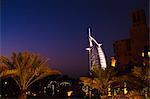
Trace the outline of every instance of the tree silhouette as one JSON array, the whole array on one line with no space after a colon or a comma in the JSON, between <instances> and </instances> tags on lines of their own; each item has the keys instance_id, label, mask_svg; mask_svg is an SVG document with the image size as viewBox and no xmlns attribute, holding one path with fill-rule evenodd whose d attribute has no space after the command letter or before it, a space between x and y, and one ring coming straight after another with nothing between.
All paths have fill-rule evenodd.
<instances>
[{"instance_id":1,"label":"tree silhouette","mask_svg":"<svg viewBox=\"0 0 150 99\"><path fill-rule=\"evenodd\" d=\"M3 56L0 56L0 60L1 64L0 69L0 76L1 78L10 76L11 77L13 78L19 87L20 89L19 99L26 99L27 97L26 92L29 86L35 82L36 81L45 77L49 75L57 74L61 74L60 73L59 71L48 68L47 60L44 58L42 58L36 54L31 54L28 52L21 52L17 54L16 53L12 53L11 59L8 58Z\"/></svg>"}]
</instances>

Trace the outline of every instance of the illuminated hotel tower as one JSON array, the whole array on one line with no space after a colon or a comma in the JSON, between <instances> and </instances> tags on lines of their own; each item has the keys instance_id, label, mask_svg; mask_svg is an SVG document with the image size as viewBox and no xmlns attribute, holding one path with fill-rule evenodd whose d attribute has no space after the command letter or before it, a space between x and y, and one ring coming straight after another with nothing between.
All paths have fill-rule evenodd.
<instances>
[{"instance_id":1,"label":"illuminated hotel tower","mask_svg":"<svg viewBox=\"0 0 150 99\"><path fill-rule=\"evenodd\" d=\"M90 28L88 29L89 35L88 37L89 41L89 47L85 49L88 50L89 56L89 64L90 72L92 70L93 66L96 66L101 68L104 69L107 67L105 56L103 51L101 47L102 44L100 44L91 36L91 32Z\"/></svg>"}]
</instances>

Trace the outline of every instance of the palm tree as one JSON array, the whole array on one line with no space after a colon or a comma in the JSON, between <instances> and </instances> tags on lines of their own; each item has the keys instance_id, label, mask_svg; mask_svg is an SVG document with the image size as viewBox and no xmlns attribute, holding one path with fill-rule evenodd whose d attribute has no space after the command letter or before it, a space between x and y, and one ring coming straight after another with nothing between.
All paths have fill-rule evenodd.
<instances>
[{"instance_id":1,"label":"palm tree","mask_svg":"<svg viewBox=\"0 0 150 99\"><path fill-rule=\"evenodd\" d=\"M129 91L127 95L130 96L138 96L144 98L145 96L145 91L147 91L148 93L150 82L149 84L150 78L150 70L149 66L145 66L144 65L140 66L134 66L134 68L130 71L132 72L125 75L120 76L119 79L124 82L128 82L129 83L128 90Z\"/></svg>"},{"instance_id":2,"label":"palm tree","mask_svg":"<svg viewBox=\"0 0 150 99\"><path fill-rule=\"evenodd\" d=\"M49 69L47 64L47 60L44 59L35 54L31 54L27 52L23 52L16 54L17 53L12 53L11 59L9 59L6 57L2 56L0 57L0 61L2 66L0 66L0 67L4 69L0 72L0 78L9 76L13 78L17 84L19 86L20 90L19 98L22 99L26 99L27 97L26 92L29 86L35 82L36 81L45 77L49 75L58 74L60 74L60 72L56 70Z\"/></svg>"},{"instance_id":3,"label":"palm tree","mask_svg":"<svg viewBox=\"0 0 150 99\"><path fill-rule=\"evenodd\" d=\"M107 94L108 88L110 88L110 84L112 83L113 78L115 74L115 71L114 73L113 68L106 68L105 70L101 68L97 68L97 66L94 66L92 72L93 76L92 74L93 77L89 78L90 77L82 77L80 78L81 82L82 82L87 85L92 87L93 88L97 89L101 94L102 96L106 96Z\"/></svg>"},{"instance_id":4,"label":"palm tree","mask_svg":"<svg viewBox=\"0 0 150 99\"><path fill-rule=\"evenodd\" d=\"M149 80L150 82L150 70L149 66L143 66L145 65L141 66L134 66L134 68L132 70L132 76L129 77L132 78L128 81L133 80L130 82L134 84L134 90L133 91L137 90L135 91L138 92L139 95L144 96L145 94L144 90L145 91L147 91L147 93L150 86L148 85L150 85Z\"/></svg>"}]
</instances>

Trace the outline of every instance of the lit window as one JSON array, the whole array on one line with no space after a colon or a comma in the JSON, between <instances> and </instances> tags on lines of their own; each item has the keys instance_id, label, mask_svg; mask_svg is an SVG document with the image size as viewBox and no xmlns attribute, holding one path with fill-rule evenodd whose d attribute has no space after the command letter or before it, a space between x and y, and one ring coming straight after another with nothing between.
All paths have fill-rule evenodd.
<instances>
[{"instance_id":1,"label":"lit window","mask_svg":"<svg viewBox=\"0 0 150 99\"><path fill-rule=\"evenodd\" d=\"M144 57L144 52L142 52L142 57Z\"/></svg>"},{"instance_id":2,"label":"lit window","mask_svg":"<svg viewBox=\"0 0 150 99\"><path fill-rule=\"evenodd\" d=\"M150 52L148 52L148 57L150 57Z\"/></svg>"},{"instance_id":3,"label":"lit window","mask_svg":"<svg viewBox=\"0 0 150 99\"><path fill-rule=\"evenodd\" d=\"M111 66L115 67L116 63L116 61L114 57L111 57Z\"/></svg>"}]
</instances>

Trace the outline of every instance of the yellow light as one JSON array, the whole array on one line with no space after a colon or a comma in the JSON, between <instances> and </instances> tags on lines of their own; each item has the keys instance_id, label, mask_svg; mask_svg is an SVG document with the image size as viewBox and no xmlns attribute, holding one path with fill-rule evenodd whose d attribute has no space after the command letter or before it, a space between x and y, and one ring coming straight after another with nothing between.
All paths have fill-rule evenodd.
<instances>
[{"instance_id":1,"label":"yellow light","mask_svg":"<svg viewBox=\"0 0 150 99\"><path fill-rule=\"evenodd\" d=\"M124 88L124 94L127 94L128 90L127 92L127 88Z\"/></svg>"},{"instance_id":2,"label":"yellow light","mask_svg":"<svg viewBox=\"0 0 150 99\"><path fill-rule=\"evenodd\" d=\"M117 94L116 90L114 90L114 96L118 95Z\"/></svg>"},{"instance_id":3,"label":"yellow light","mask_svg":"<svg viewBox=\"0 0 150 99\"><path fill-rule=\"evenodd\" d=\"M111 57L111 66L115 67L116 63L116 59L113 57Z\"/></svg>"},{"instance_id":4,"label":"yellow light","mask_svg":"<svg viewBox=\"0 0 150 99\"><path fill-rule=\"evenodd\" d=\"M111 92L108 92L108 96L111 96Z\"/></svg>"},{"instance_id":5,"label":"yellow light","mask_svg":"<svg viewBox=\"0 0 150 99\"><path fill-rule=\"evenodd\" d=\"M142 57L144 57L144 52L142 52Z\"/></svg>"},{"instance_id":6,"label":"yellow light","mask_svg":"<svg viewBox=\"0 0 150 99\"><path fill-rule=\"evenodd\" d=\"M148 57L150 57L150 52L148 52Z\"/></svg>"},{"instance_id":7,"label":"yellow light","mask_svg":"<svg viewBox=\"0 0 150 99\"><path fill-rule=\"evenodd\" d=\"M73 91L68 91L67 93L68 97L70 97Z\"/></svg>"}]
</instances>

